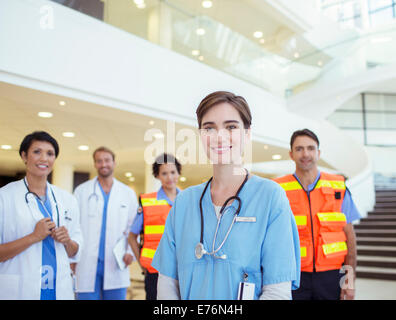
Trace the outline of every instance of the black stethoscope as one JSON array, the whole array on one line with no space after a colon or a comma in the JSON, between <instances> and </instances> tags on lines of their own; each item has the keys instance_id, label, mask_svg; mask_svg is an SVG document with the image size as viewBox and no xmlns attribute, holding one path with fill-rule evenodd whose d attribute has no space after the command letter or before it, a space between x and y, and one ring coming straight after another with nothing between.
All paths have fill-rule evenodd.
<instances>
[{"instance_id":1,"label":"black stethoscope","mask_svg":"<svg viewBox=\"0 0 396 320\"><path fill-rule=\"evenodd\" d=\"M42 204L42 206L50 218L51 216L51 214L50 214L45 206L44 202L41 199L35 192L30 191L30 190L26 181L26 176L23 180L26 187L28 191L27 192L25 195L25 200L28 205L29 200L28 199L28 195L31 194ZM59 213L58 204L52 188L50 188L51 193L54 200L55 205L57 213L57 227L61 226L60 225L59 220Z\"/></svg>"},{"instance_id":2,"label":"black stethoscope","mask_svg":"<svg viewBox=\"0 0 396 320\"><path fill-rule=\"evenodd\" d=\"M220 210L220 217L219 217L214 237L212 247L212 252L209 252L204 249L203 241L204 229L204 218L203 214L202 201L206 191L209 185L213 178L213 177L210 178L205 187L200 198L200 202L199 203L200 207L201 225L201 229L200 242L196 245L195 250L195 255L197 259L201 259L204 254L211 255L216 258L225 259L228 257L226 255L218 256L216 254L223 246L229 235L239 213L241 209L241 200L238 195L246 183L248 179L249 175L248 170L245 169L246 173L245 179L234 196L229 197L224 203ZM215 249L215 244L220 223L222 217L225 209L228 203L233 200L238 201L238 207L235 213L234 212L234 217L232 222L223 240L217 249Z\"/></svg>"}]
</instances>

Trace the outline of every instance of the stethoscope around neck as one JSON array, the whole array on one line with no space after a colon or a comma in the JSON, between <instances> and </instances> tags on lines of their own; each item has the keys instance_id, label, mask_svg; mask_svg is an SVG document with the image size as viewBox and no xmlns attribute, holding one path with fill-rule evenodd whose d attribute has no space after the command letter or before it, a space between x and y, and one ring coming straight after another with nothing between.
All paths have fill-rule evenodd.
<instances>
[{"instance_id":1,"label":"stethoscope around neck","mask_svg":"<svg viewBox=\"0 0 396 320\"><path fill-rule=\"evenodd\" d=\"M51 215L48 211L44 203L40 197L34 192L30 191L25 177L23 180L27 191L25 194L25 200L26 204L29 204L29 202L28 198L29 194L32 194L41 204L48 216L49 217L51 217ZM60 227L60 221L58 205L56 198L52 189L53 188L49 188L51 192L52 197L53 197L56 209L57 215L57 227Z\"/></svg>"},{"instance_id":2,"label":"stethoscope around neck","mask_svg":"<svg viewBox=\"0 0 396 320\"><path fill-rule=\"evenodd\" d=\"M235 195L230 197L225 201L220 210L220 216L218 220L214 237L212 245L212 251L208 252L204 247L203 243L204 233L204 218L203 214L202 201L208 187L213 178L212 176L207 183L201 195L199 204L200 208L201 226L200 242L196 245L195 250L195 255L197 259L201 259L205 254L213 256L214 258L225 259L228 257L224 254L218 257L216 254L222 248L228 237L236 220L236 218L240 212L242 203L238 195L248 180L249 174L245 168L246 174L245 178ZM231 223L223 240L216 250L215 245L220 224L223 214L226 208L228 203L233 200L238 201L238 206Z\"/></svg>"}]
</instances>

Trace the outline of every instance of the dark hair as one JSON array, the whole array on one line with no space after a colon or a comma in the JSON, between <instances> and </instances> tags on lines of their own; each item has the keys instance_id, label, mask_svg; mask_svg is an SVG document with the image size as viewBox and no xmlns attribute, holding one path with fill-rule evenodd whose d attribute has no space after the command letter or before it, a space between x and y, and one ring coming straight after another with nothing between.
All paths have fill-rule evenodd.
<instances>
[{"instance_id":1,"label":"dark hair","mask_svg":"<svg viewBox=\"0 0 396 320\"><path fill-rule=\"evenodd\" d=\"M113 151L106 147L103 146L99 147L93 152L93 158L95 162L95 156L97 152L106 152L112 155L113 161L115 160L115 155Z\"/></svg>"},{"instance_id":2,"label":"dark hair","mask_svg":"<svg viewBox=\"0 0 396 320\"><path fill-rule=\"evenodd\" d=\"M20 156L22 157L22 152L28 153L28 150L33 142L36 141L44 141L50 143L53 147L55 151L55 157L57 157L59 153L59 146L57 142L51 135L46 132L42 131L36 131L24 137L20 146L19 151Z\"/></svg>"},{"instance_id":3,"label":"dark hair","mask_svg":"<svg viewBox=\"0 0 396 320\"><path fill-rule=\"evenodd\" d=\"M303 130L298 130L293 133L291 137L290 144L290 148L292 149L293 144L296 138L300 136L307 136L314 140L317 144L319 149L319 140L316 134L310 130L308 129L301 129Z\"/></svg>"},{"instance_id":4,"label":"dark hair","mask_svg":"<svg viewBox=\"0 0 396 320\"><path fill-rule=\"evenodd\" d=\"M152 166L152 170L154 177L157 177L159 174L159 170L161 165L166 163L175 164L177 170L180 175L182 167L180 163L177 159L177 158L170 154L164 153L163 153L156 158L155 161Z\"/></svg>"},{"instance_id":5,"label":"dark hair","mask_svg":"<svg viewBox=\"0 0 396 320\"><path fill-rule=\"evenodd\" d=\"M238 96L230 92L224 91L216 91L206 96L201 102L198 107L196 111L198 122L199 129L201 127L202 119L209 109L221 103L228 103L232 105L238 112L244 124L244 128L246 129L250 128L252 119L250 109L246 101L242 96Z\"/></svg>"}]
</instances>

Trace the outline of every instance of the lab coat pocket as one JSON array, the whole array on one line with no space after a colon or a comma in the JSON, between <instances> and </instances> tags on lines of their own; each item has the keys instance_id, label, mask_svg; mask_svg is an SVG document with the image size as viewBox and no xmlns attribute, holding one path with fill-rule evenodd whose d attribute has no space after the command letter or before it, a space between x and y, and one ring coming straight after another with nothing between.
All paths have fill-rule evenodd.
<instances>
[{"instance_id":1,"label":"lab coat pocket","mask_svg":"<svg viewBox=\"0 0 396 320\"><path fill-rule=\"evenodd\" d=\"M0 291L0 300L18 300L19 298L19 288L20 276L18 275L7 274L4 274L0 275L0 282L1 286Z\"/></svg>"}]
</instances>

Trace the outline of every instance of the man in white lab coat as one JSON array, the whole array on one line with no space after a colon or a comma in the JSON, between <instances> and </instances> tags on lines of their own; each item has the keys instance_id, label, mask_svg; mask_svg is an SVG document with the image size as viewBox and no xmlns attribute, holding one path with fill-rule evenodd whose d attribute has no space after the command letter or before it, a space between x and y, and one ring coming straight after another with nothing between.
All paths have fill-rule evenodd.
<instances>
[{"instance_id":1,"label":"man in white lab coat","mask_svg":"<svg viewBox=\"0 0 396 320\"><path fill-rule=\"evenodd\" d=\"M105 147L100 147L93 153L94 164L99 176L78 186L75 191L75 195L79 204L81 220L81 228L86 245L81 253L81 258L76 267L76 286L77 298L81 300L125 300L127 289L130 285L129 272L127 267L133 260L133 253L127 242L128 233L136 214L138 205L135 192L129 187L115 179L113 175L115 164L115 155L111 150Z\"/></svg>"}]
</instances>

